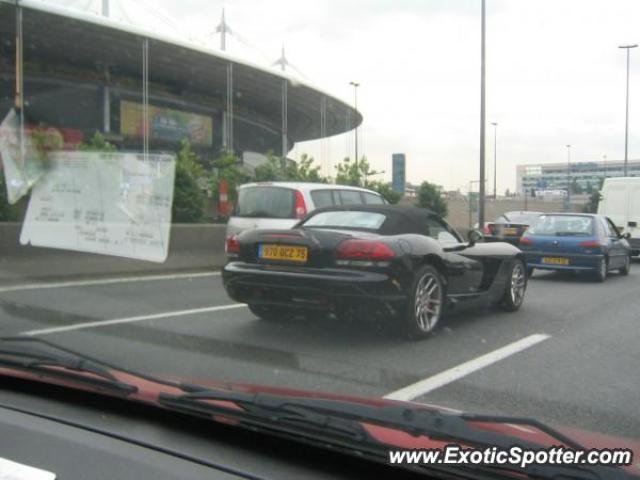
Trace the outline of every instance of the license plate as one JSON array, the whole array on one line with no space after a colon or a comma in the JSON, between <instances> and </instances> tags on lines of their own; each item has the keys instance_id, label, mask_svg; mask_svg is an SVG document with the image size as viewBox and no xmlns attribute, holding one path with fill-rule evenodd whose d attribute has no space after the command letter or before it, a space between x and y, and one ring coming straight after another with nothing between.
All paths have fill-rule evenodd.
<instances>
[{"instance_id":1,"label":"license plate","mask_svg":"<svg viewBox=\"0 0 640 480\"><path fill-rule=\"evenodd\" d=\"M569 265L569 259L565 258L547 257L543 257L542 259L542 263L548 264L563 265Z\"/></svg>"},{"instance_id":2,"label":"license plate","mask_svg":"<svg viewBox=\"0 0 640 480\"><path fill-rule=\"evenodd\" d=\"M261 244L259 247L258 257L262 259L273 260L280 260L305 263L308 258L308 251L307 247L294 246L270 244Z\"/></svg>"},{"instance_id":3,"label":"license plate","mask_svg":"<svg viewBox=\"0 0 640 480\"><path fill-rule=\"evenodd\" d=\"M518 229L516 228L504 228L503 230L503 234L506 235L517 235L518 233Z\"/></svg>"}]
</instances>

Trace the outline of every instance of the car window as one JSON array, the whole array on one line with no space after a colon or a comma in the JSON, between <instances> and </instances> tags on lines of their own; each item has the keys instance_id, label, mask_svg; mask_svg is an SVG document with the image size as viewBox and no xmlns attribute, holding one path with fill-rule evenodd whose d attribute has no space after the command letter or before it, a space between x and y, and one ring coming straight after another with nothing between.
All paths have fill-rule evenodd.
<instances>
[{"instance_id":1,"label":"car window","mask_svg":"<svg viewBox=\"0 0 640 480\"><path fill-rule=\"evenodd\" d=\"M528 235L558 236L590 236L594 234L594 225L593 218L588 216L556 215L545 215L537 222L528 229Z\"/></svg>"},{"instance_id":2,"label":"car window","mask_svg":"<svg viewBox=\"0 0 640 480\"><path fill-rule=\"evenodd\" d=\"M316 190L311 192L311 196L314 204L316 208L320 208L334 205L334 196L332 190Z\"/></svg>"},{"instance_id":3,"label":"car window","mask_svg":"<svg viewBox=\"0 0 640 480\"><path fill-rule=\"evenodd\" d=\"M611 220L607 217L605 219L605 224L608 228L608 236L616 238L620 236L620 233L618 229Z\"/></svg>"},{"instance_id":4,"label":"car window","mask_svg":"<svg viewBox=\"0 0 640 480\"><path fill-rule=\"evenodd\" d=\"M426 221L426 234L430 237L444 244L459 243L460 239L455 236L451 228L439 219L433 216L429 216Z\"/></svg>"},{"instance_id":5,"label":"car window","mask_svg":"<svg viewBox=\"0 0 640 480\"><path fill-rule=\"evenodd\" d=\"M363 203L361 195L359 191L353 190L339 190L335 191L338 192L342 205L359 205Z\"/></svg>"},{"instance_id":6,"label":"car window","mask_svg":"<svg viewBox=\"0 0 640 480\"><path fill-rule=\"evenodd\" d=\"M294 218L294 191L288 188L270 187L248 187L240 190L237 204L234 214L239 217L266 218Z\"/></svg>"},{"instance_id":7,"label":"car window","mask_svg":"<svg viewBox=\"0 0 640 480\"><path fill-rule=\"evenodd\" d=\"M360 229L379 230L386 218L384 214L373 212L343 211L332 211L330 212L322 212L312 216L302 223L301 227L344 227Z\"/></svg>"},{"instance_id":8,"label":"car window","mask_svg":"<svg viewBox=\"0 0 640 480\"><path fill-rule=\"evenodd\" d=\"M382 197L378 195L367 192L362 192L362 195L364 199L365 204L383 204L385 203Z\"/></svg>"}]
</instances>

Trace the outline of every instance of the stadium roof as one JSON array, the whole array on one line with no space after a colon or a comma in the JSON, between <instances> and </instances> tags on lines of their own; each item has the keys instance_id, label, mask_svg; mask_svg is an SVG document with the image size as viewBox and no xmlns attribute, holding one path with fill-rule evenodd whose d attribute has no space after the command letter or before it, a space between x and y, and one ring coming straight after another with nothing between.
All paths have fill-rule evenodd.
<instances>
[{"instance_id":1,"label":"stadium roof","mask_svg":"<svg viewBox=\"0 0 640 480\"><path fill-rule=\"evenodd\" d=\"M259 114L265 117L275 126L279 126L281 121L282 79L288 79L288 137L294 142L321 138L320 108L322 96L326 98L326 137L349 131L362 122L362 117L347 103L305 82L281 72L262 67L229 54L101 16L34 0L20 0L19 4L24 10L23 20L24 54L27 59L31 55L63 63L98 66L102 64L116 65L120 74L141 75L142 56L141 39L149 38L149 81L160 83L167 82L171 85L223 97L226 91L226 67L229 62L233 63L234 90L236 102L248 105ZM2 14L0 18L0 32L14 32L15 15ZM15 8L16 0L0 0L0 7Z\"/></svg>"}]
</instances>

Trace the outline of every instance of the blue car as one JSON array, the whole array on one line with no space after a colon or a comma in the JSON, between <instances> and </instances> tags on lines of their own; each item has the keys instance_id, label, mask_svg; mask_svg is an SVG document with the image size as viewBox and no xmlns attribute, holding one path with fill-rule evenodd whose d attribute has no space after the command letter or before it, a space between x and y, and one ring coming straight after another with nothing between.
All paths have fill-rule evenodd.
<instances>
[{"instance_id":1,"label":"blue car","mask_svg":"<svg viewBox=\"0 0 640 480\"><path fill-rule=\"evenodd\" d=\"M520 239L519 247L525 254L527 265L527 275L531 275L535 269L581 272L593 273L595 279L601 282L605 280L609 271L617 270L623 275L628 275L631 263L631 249L627 241L628 235L622 235L610 219L604 216L594 214L555 213L541 215L527 230Z\"/></svg>"}]
</instances>

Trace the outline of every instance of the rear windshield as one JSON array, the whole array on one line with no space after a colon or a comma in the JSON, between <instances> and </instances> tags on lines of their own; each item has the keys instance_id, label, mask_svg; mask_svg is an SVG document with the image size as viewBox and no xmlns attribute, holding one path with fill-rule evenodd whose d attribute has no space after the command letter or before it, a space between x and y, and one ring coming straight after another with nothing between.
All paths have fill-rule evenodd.
<instances>
[{"instance_id":1,"label":"rear windshield","mask_svg":"<svg viewBox=\"0 0 640 480\"><path fill-rule=\"evenodd\" d=\"M343 211L333 211L331 212L323 212L311 217L302 224L303 227L329 228L333 227L375 230L379 230L386 218L384 214L373 212Z\"/></svg>"},{"instance_id":2,"label":"rear windshield","mask_svg":"<svg viewBox=\"0 0 640 480\"><path fill-rule=\"evenodd\" d=\"M532 235L565 236L592 236L594 233L593 217L564 215L544 215L532 226L528 229L527 234Z\"/></svg>"},{"instance_id":3,"label":"rear windshield","mask_svg":"<svg viewBox=\"0 0 640 480\"><path fill-rule=\"evenodd\" d=\"M499 217L495 223L509 223L529 225L535 222L541 214L539 213L531 213L511 212L507 212Z\"/></svg>"},{"instance_id":4,"label":"rear windshield","mask_svg":"<svg viewBox=\"0 0 640 480\"><path fill-rule=\"evenodd\" d=\"M240 189L237 203L234 215L240 217L269 218L295 218L294 206L295 200L295 195L293 190L287 188L271 187L249 187Z\"/></svg>"}]
</instances>

